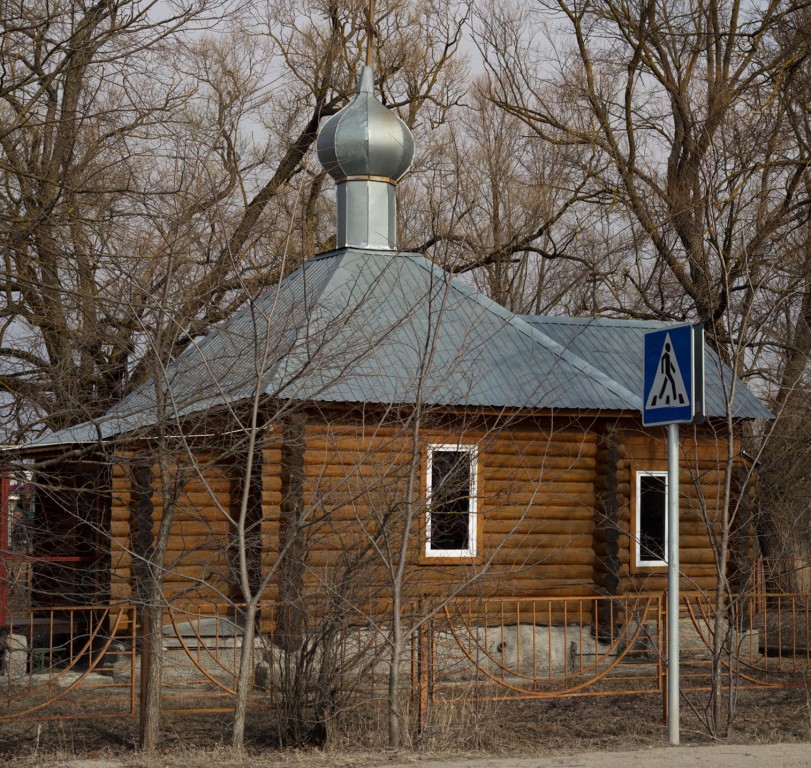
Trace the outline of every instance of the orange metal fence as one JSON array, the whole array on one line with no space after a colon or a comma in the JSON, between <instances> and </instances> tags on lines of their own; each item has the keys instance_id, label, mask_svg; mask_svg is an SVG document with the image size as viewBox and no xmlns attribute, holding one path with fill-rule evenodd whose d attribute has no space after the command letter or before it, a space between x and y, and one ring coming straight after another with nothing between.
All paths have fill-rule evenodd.
<instances>
[{"instance_id":1,"label":"orange metal fence","mask_svg":"<svg viewBox=\"0 0 811 768\"><path fill-rule=\"evenodd\" d=\"M607 597L563 597L503 600L458 598L431 613L427 606L413 606L404 626L417 626L402 662L402 679L410 682L423 719L432 701L448 701L664 693L666 682L665 598L659 593ZM0 719L132 716L138 713L139 635L134 607L115 608L65 607L14 612L0 630ZM769 688L805 685L811 664L811 593L760 593L729 597L722 621L716 621L714 595L683 594L680 610L682 685L686 691L709 687L716 641L719 661L739 688ZM385 627L370 624L302 634L297 643L271 634L261 620L250 650L250 709L268 709L278 705L281 691L310 686L327 677L331 691L363 691L365 699L385 698L389 646ZM196 612L169 612L162 639L162 711L179 713L232 711L244 639L242 611L236 607L225 613L210 608Z\"/></svg>"},{"instance_id":2,"label":"orange metal fence","mask_svg":"<svg viewBox=\"0 0 811 768\"><path fill-rule=\"evenodd\" d=\"M811 561L800 557L783 557L779 558L760 558L755 561L752 571L752 580L751 589L746 591L756 596L758 601L757 610L765 610L765 600L767 595L772 596L782 594L811 594Z\"/></svg>"},{"instance_id":3,"label":"orange metal fence","mask_svg":"<svg viewBox=\"0 0 811 768\"><path fill-rule=\"evenodd\" d=\"M28 717L43 719L119 717L136 714L135 667L135 615L132 607L110 608L60 607L11 612L0 630L0 720L18 720Z\"/></svg>"},{"instance_id":4,"label":"orange metal fence","mask_svg":"<svg viewBox=\"0 0 811 768\"><path fill-rule=\"evenodd\" d=\"M429 626L424 643L429 658L420 682L425 700L540 698L664 692L666 683L666 602L661 594L612 597L548 598L513 600L453 601ZM804 686L811 668L811 594L761 594L726 597L721 621L716 621L715 594L682 594L680 609L681 687L685 690L708 689L715 659L724 669L726 678L739 688L766 688Z\"/></svg>"},{"instance_id":5,"label":"orange metal fence","mask_svg":"<svg viewBox=\"0 0 811 768\"><path fill-rule=\"evenodd\" d=\"M648 693L661 691L663 683L663 605L661 595L653 594L622 598L602 597L567 598L563 597L511 600L462 600L451 603L431 623L428 632L429 659L427 684L432 698L461 699L547 698L562 696L581 696L611 693Z\"/></svg>"},{"instance_id":6,"label":"orange metal fence","mask_svg":"<svg viewBox=\"0 0 811 768\"><path fill-rule=\"evenodd\" d=\"M382 632L371 624L344 626L335 629L318 627L295 638L277 636L271 631L256 631L249 652L250 684L247 707L252 710L267 710L277 705L280 690L302 690L305 697L318 687L318 680L329 679L329 687L336 691L348 692L363 687L366 694L384 690L386 669L382 661L386 648ZM199 611L168 611L169 622L164 626L162 655L163 675L162 712L233 712L244 637L244 618L242 608L235 606L224 612L218 606L201 606ZM272 612L276 605L260 606L258 628L263 628L262 611Z\"/></svg>"}]
</instances>

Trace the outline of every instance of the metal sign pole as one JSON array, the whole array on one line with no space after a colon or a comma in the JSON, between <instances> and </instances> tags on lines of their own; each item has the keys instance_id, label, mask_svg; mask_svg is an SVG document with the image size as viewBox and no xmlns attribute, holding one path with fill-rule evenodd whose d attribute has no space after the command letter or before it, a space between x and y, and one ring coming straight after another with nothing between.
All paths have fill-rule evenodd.
<instances>
[{"instance_id":1,"label":"metal sign pole","mask_svg":"<svg viewBox=\"0 0 811 768\"><path fill-rule=\"evenodd\" d=\"M668 486L668 597L667 602L668 672L667 676L668 726L669 743L673 746L678 746L680 742L679 725L680 706L679 653L679 510L679 424L669 424L667 428Z\"/></svg>"},{"instance_id":2,"label":"metal sign pole","mask_svg":"<svg viewBox=\"0 0 811 768\"><path fill-rule=\"evenodd\" d=\"M679 430L678 423L701 424L704 419L704 344L703 327L681 324L645 332L643 350L643 381L642 420L643 426L667 425L668 489L667 500L667 563L668 569L667 626L667 685L668 733L670 745L679 745L680 666L679 651Z\"/></svg>"}]
</instances>

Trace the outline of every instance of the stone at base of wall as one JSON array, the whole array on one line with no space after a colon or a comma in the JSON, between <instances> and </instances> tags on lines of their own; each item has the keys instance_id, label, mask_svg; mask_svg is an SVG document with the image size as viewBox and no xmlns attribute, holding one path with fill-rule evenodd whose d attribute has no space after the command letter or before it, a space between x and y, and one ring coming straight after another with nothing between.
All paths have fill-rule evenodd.
<instances>
[{"instance_id":1,"label":"stone at base of wall","mask_svg":"<svg viewBox=\"0 0 811 768\"><path fill-rule=\"evenodd\" d=\"M29 655L28 638L24 635L6 633L0 636L0 676L8 679L24 676L28 673Z\"/></svg>"}]
</instances>

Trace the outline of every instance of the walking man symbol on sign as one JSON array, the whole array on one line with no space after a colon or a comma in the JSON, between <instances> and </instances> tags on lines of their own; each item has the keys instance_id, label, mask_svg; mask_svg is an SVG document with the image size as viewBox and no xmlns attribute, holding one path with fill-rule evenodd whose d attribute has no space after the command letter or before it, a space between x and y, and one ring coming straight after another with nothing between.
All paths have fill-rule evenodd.
<instances>
[{"instance_id":1,"label":"walking man symbol on sign","mask_svg":"<svg viewBox=\"0 0 811 768\"><path fill-rule=\"evenodd\" d=\"M704 387L703 382L703 329L685 323L644 332L643 357L642 420L643 426L652 426L682 423L701 423L703 419Z\"/></svg>"},{"instance_id":2,"label":"walking man symbol on sign","mask_svg":"<svg viewBox=\"0 0 811 768\"><path fill-rule=\"evenodd\" d=\"M688 402L688 393L678 363L677 357L672 351L672 344L668 333L665 340L659 360L658 369L651 388L646 408L650 409L663 408L684 405Z\"/></svg>"}]
</instances>

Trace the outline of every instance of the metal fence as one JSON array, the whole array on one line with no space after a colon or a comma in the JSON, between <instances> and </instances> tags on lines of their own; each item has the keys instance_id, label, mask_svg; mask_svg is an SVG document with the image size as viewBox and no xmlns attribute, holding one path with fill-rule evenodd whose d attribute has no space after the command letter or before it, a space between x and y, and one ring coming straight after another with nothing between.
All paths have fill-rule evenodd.
<instances>
[{"instance_id":1,"label":"metal fence","mask_svg":"<svg viewBox=\"0 0 811 768\"><path fill-rule=\"evenodd\" d=\"M612 597L550 598L511 600L453 601L431 623L423 642L428 657L419 683L425 690L422 698L448 700L536 698L665 692L667 668L666 602L660 593ZM720 622L716 621L716 595L689 593L680 597L680 636L681 686L685 691L709 688L714 659L725 668L725 677L740 689L804 686L811 667L811 594L762 594L727 597Z\"/></svg>"},{"instance_id":2,"label":"metal fence","mask_svg":"<svg viewBox=\"0 0 811 768\"><path fill-rule=\"evenodd\" d=\"M663 694L666 686L666 603L661 593L607 597L565 597L508 599L456 599L432 611L425 605L414 605L404 625L416 628L401 663L402 679L410 683L421 720L433 702L627 694ZM0 720L30 718L119 717L137 715L139 707L140 639L135 608L63 607L12 613L0 631ZM759 592L729 598L721 621L716 620L715 595L683 594L680 609L682 688L696 690L709 687L714 654L740 689L804 686L811 667L811 593ZM331 691L364 692L364 698L385 697L389 647L385 627L374 624L334 627L330 631L305 633L293 645L266 628L273 625L261 619L249 655L251 684L249 708L273 709L282 690L328 682ZM197 612L168 611L162 639L162 706L165 713L231 712L243 644L242 611L203 607Z\"/></svg>"},{"instance_id":3,"label":"metal fence","mask_svg":"<svg viewBox=\"0 0 811 768\"><path fill-rule=\"evenodd\" d=\"M41 719L90 718L131 716L136 714L136 624L134 608L59 607L10 612L0 630L0 720L18 720L28 717Z\"/></svg>"},{"instance_id":4,"label":"metal fence","mask_svg":"<svg viewBox=\"0 0 811 768\"><path fill-rule=\"evenodd\" d=\"M512 600L463 600L451 602L431 623L428 631L428 684L431 696L446 699L486 698L491 699L595 695L603 693L647 693L661 690L663 674L662 658L663 606L661 595L652 594L618 598L591 597L573 598L560 597Z\"/></svg>"}]
</instances>

